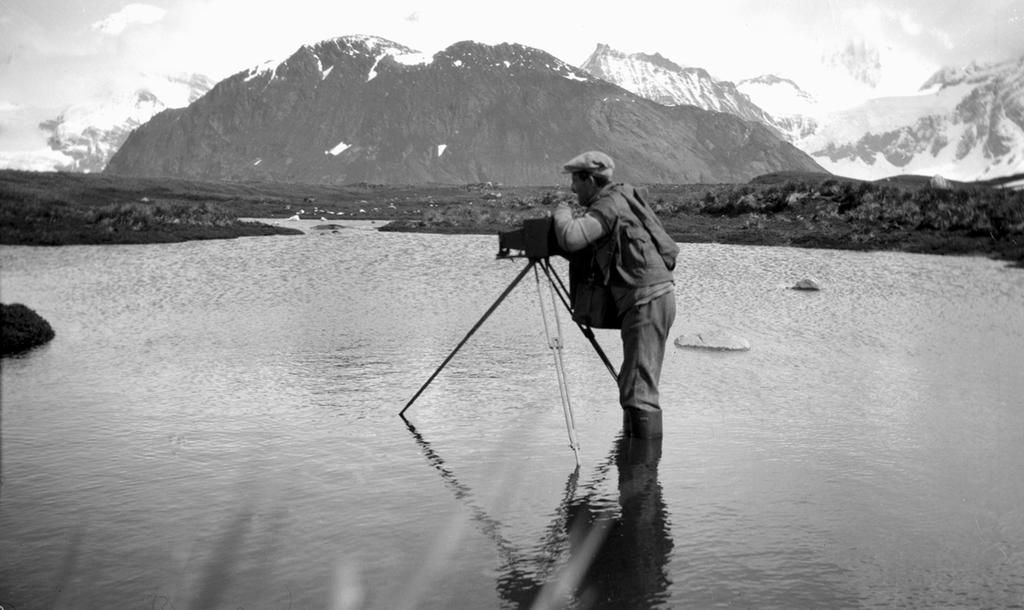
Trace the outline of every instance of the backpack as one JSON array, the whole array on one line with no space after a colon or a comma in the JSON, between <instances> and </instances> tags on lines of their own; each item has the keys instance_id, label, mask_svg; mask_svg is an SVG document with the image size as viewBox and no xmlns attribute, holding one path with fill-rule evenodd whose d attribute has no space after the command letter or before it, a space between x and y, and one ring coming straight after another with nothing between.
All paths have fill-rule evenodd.
<instances>
[{"instance_id":1,"label":"backpack","mask_svg":"<svg viewBox=\"0 0 1024 610\"><path fill-rule=\"evenodd\" d=\"M670 271L674 270L679 250L678 246L672 238L668 235L660 221L648 204L643 200L638 189L624 185L619 191L627 202L632 212L640 222L649 235L662 258L666 268Z\"/></svg>"}]
</instances>

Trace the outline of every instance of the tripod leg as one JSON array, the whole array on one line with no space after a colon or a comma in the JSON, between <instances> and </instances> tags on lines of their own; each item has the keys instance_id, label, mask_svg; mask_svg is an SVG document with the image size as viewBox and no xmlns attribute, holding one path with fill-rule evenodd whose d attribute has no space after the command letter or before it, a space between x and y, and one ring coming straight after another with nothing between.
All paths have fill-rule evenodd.
<instances>
[{"instance_id":1,"label":"tripod leg","mask_svg":"<svg viewBox=\"0 0 1024 610\"><path fill-rule=\"evenodd\" d=\"M531 259L527 266L522 270L480 319L471 329L415 394L407 403L398 415L404 418L404 413L455 355L468 340L479 328L496 309L499 305L537 262L535 259Z\"/></svg>"},{"instance_id":2,"label":"tripod leg","mask_svg":"<svg viewBox=\"0 0 1024 610\"><path fill-rule=\"evenodd\" d=\"M560 393L570 446L573 450L578 468L580 464L579 444L575 428L574 416L572 411L562 353L563 344L560 324L557 311L557 304L555 300L555 289L549 278L549 288L551 295L555 328L555 335L552 339L546 316L544 302L539 273L535 270L540 308L546 336L549 346L553 351Z\"/></svg>"},{"instance_id":3,"label":"tripod leg","mask_svg":"<svg viewBox=\"0 0 1024 610\"><path fill-rule=\"evenodd\" d=\"M572 311L568 296L568 291L565 286L560 277L554 269L550 267L550 262L546 260L541 266L566 309L571 314ZM589 341L615 381L618 382L618 374L614 366L610 361L597 341L592 329L575 321L582 333Z\"/></svg>"}]
</instances>

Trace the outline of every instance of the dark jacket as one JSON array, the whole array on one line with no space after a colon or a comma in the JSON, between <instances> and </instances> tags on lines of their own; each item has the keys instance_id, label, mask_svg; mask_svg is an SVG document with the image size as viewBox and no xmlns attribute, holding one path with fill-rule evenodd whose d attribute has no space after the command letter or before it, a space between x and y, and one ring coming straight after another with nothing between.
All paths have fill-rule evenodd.
<instances>
[{"instance_id":1,"label":"dark jacket","mask_svg":"<svg viewBox=\"0 0 1024 610\"><path fill-rule=\"evenodd\" d=\"M593 245L594 262L599 267L605 283L612 285L626 285L636 287L648 286L672 280L675 257L678 249L649 208L640 211L648 216L648 228L633 210L633 206L646 206L633 187L626 184L618 183L609 185L598 193L588 207L588 212L598 217L606 229L605 235ZM666 242L671 251L664 256L657 246L659 238L664 249ZM671 261L671 268L666 263L666 257Z\"/></svg>"}]
</instances>

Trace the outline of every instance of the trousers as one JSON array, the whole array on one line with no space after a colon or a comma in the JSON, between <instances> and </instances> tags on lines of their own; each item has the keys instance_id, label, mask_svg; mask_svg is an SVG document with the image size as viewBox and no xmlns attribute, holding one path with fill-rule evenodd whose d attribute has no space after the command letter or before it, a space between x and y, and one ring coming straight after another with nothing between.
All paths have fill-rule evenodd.
<instances>
[{"instance_id":1,"label":"trousers","mask_svg":"<svg viewBox=\"0 0 1024 610\"><path fill-rule=\"evenodd\" d=\"M674 291L670 291L644 304L633 306L625 312L621 332L623 351L623 361L619 374L619 393L620 405L627 414L639 412L658 416L660 421L659 385L668 334L676 316L676 304Z\"/></svg>"}]
</instances>

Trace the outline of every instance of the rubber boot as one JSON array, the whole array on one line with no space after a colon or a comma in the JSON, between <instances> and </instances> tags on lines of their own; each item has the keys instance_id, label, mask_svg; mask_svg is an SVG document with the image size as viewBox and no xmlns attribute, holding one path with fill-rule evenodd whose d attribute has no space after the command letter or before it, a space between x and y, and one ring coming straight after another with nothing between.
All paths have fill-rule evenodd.
<instances>
[{"instance_id":1,"label":"rubber boot","mask_svg":"<svg viewBox=\"0 0 1024 610\"><path fill-rule=\"evenodd\" d=\"M656 410L644 410L627 408L623 410L623 428L625 435L632 438L647 439L659 439L663 437L662 428L662 413L660 409Z\"/></svg>"}]
</instances>

